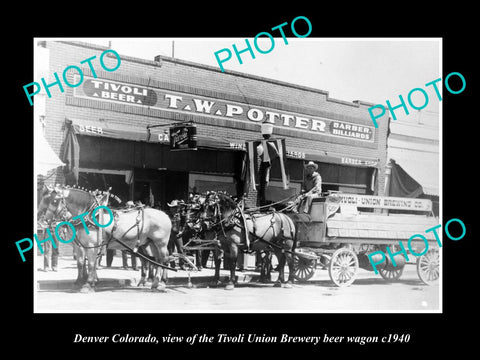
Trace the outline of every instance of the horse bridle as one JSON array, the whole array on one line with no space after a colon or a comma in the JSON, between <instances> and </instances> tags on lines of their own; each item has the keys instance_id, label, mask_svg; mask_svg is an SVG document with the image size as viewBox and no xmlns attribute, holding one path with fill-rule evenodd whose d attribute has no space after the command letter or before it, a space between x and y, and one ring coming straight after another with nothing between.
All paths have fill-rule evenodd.
<instances>
[{"instance_id":1,"label":"horse bridle","mask_svg":"<svg viewBox=\"0 0 480 360\"><path fill-rule=\"evenodd\" d=\"M229 216L219 221L215 225L220 225L222 233L226 238L226 229L232 227L237 226L244 229L246 233L250 234L254 237L254 241L257 240L263 241L272 247L278 247L278 245L264 239L265 234L267 233L270 228L273 232L275 237L275 229L274 225L276 221L275 214L278 212L274 211L271 214L270 224L265 230L262 235L256 235L256 225L254 216L250 216L253 226L253 232L250 232L246 227L239 215L242 217L246 217L242 209L238 203ZM216 212L221 219L222 215L219 202L217 197L216 206ZM282 231L283 229L283 220L282 222ZM224 225L225 222L228 225Z\"/></svg>"},{"instance_id":2,"label":"horse bridle","mask_svg":"<svg viewBox=\"0 0 480 360\"><path fill-rule=\"evenodd\" d=\"M47 223L51 223L60 220L65 220L71 218L67 213L71 214L68 208L64 197L62 196L58 197L58 195L55 195L55 197L49 201L47 208L44 214L43 213L43 218L45 218L49 210L53 214L51 219L45 219ZM59 207L60 203L63 203L62 211L59 215ZM51 210L51 207L56 204L55 209L56 210Z\"/></svg>"},{"instance_id":3,"label":"horse bridle","mask_svg":"<svg viewBox=\"0 0 480 360\"><path fill-rule=\"evenodd\" d=\"M56 193L54 199L50 200L49 204L45 213L43 216L44 218L49 210L53 213L50 223L60 220L64 221L72 218L72 214L70 210L63 194ZM90 215L94 208L101 205L99 201L96 196L92 195L94 200L91 205L87 208L86 212ZM82 220L80 218L73 221L70 221L75 227L82 223ZM89 226L95 226L94 222L88 216L86 220ZM54 202L57 202L54 212L50 208ZM61 214L59 212L59 205L62 204Z\"/></svg>"}]
</instances>

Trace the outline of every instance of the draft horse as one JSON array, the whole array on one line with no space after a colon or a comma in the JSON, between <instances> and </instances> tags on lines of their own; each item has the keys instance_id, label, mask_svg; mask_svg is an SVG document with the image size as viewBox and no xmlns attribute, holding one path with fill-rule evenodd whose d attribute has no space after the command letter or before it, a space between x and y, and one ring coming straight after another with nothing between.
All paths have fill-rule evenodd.
<instances>
[{"instance_id":1,"label":"draft horse","mask_svg":"<svg viewBox=\"0 0 480 360\"><path fill-rule=\"evenodd\" d=\"M40 199L39 204L48 204L44 217L46 221L61 217L66 211L74 218L81 214L88 213L82 218L87 225L87 229L83 225L82 220L78 219L72 222L76 231L75 242L78 248L86 253L77 255L77 265L79 273L77 283L82 280L85 266L84 262L85 254L88 259L88 277L84 286L89 290L94 290L96 278L96 258L99 248L106 246L113 249L125 250L124 243L130 249L140 249L160 264L166 264L168 260L168 252L167 247L172 225L170 219L163 211L151 208L137 208L121 210L112 210L114 218L110 225L101 229L94 224L92 217L93 210L102 204L102 200L97 197L91 192L76 188L58 187L46 195L49 199ZM156 266L152 289L165 290L167 278L167 269L161 269L161 281L158 275L159 268ZM142 277L141 281L145 279L145 266L142 266ZM102 224L107 224L109 220L97 221ZM104 214L107 219L109 214Z\"/></svg>"},{"instance_id":2,"label":"draft horse","mask_svg":"<svg viewBox=\"0 0 480 360\"><path fill-rule=\"evenodd\" d=\"M293 251L295 247L295 239L296 231L293 221L285 214L274 211L263 213L245 213L240 205L225 193L218 192L207 195L205 210L205 217L215 219L217 236L221 244L225 258L229 260L230 276L225 289L230 290L234 289L236 264L238 252L242 250L262 251L273 251L279 260L279 276L274 286L291 288L294 280L294 272ZM216 260L214 282L220 285L220 261ZM285 281L284 267L287 262L289 270L288 280Z\"/></svg>"}]
</instances>

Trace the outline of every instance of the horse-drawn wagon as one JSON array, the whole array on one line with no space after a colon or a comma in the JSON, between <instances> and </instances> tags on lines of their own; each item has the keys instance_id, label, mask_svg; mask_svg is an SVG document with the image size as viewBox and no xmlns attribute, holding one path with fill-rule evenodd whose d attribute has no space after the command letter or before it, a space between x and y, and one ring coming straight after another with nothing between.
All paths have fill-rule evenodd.
<instances>
[{"instance_id":1,"label":"horse-drawn wagon","mask_svg":"<svg viewBox=\"0 0 480 360\"><path fill-rule=\"evenodd\" d=\"M373 196L341 194L337 193L326 197L314 199L309 213L292 214L291 218L295 221L297 246L294 255L295 279L300 282L309 280L314 274L318 265L328 269L330 278L337 286L347 286L353 283L357 276L358 268L374 271L368 256L371 255L375 263L380 263L377 268L383 278L389 282L400 278L407 260L416 259L418 276L426 284L435 283L439 277L439 252L434 233L424 231L438 225L438 220L432 215L432 205L430 200L423 199L395 198ZM406 248L414 251L407 259L399 253L394 256L394 264L387 251L387 246L393 255L400 250L399 242ZM407 214L387 209L407 208L415 211L415 214ZM427 245L420 236L408 240L415 234L420 234L427 239L429 251L424 251ZM379 251L387 255L382 263L378 257L383 256ZM358 207L365 211L359 212ZM417 254L423 254L417 258Z\"/></svg>"}]
</instances>

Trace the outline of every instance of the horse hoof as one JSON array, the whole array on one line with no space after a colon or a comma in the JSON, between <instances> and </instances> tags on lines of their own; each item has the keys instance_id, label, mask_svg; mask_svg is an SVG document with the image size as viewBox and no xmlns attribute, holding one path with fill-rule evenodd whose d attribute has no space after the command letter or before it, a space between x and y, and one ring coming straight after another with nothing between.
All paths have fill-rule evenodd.
<instances>
[{"instance_id":1,"label":"horse hoof","mask_svg":"<svg viewBox=\"0 0 480 360\"><path fill-rule=\"evenodd\" d=\"M282 287L282 283L278 281L277 280L274 284L274 287Z\"/></svg>"},{"instance_id":2,"label":"horse hoof","mask_svg":"<svg viewBox=\"0 0 480 360\"><path fill-rule=\"evenodd\" d=\"M166 290L166 284L163 282L159 282L157 286L156 285L155 289L161 292L165 292Z\"/></svg>"},{"instance_id":3,"label":"horse hoof","mask_svg":"<svg viewBox=\"0 0 480 360\"><path fill-rule=\"evenodd\" d=\"M234 284L232 283L228 283L225 288L225 290L233 290L234 288Z\"/></svg>"},{"instance_id":4,"label":"horse hoof","mask_svg":"<svg viewBox=\"0 0 480 360\"><path fill-rule=\"evenodd\" d=\"M216 288L222 284L220 280L215 280L211 282L211 284L210 282L208 286L212 288Z\"/></svg>"},{"instance_id":5,"label":"horse hoof","mask_svg":"<svg viewBox=\"0 0 480 360\"><path fill-rule=\"evenodd\" d=\"M288 289L292 288L293 287L292 284L287 282L287 283L282 284L282 287Z\"/></svg>"},{"instance_id":6,"label":"horse hoof","mask_svg":"<svg viewBox=\"0 0 480 360\"><path fill-rule=\"evenodd\" d=\"M87 284L83 286L82 286L80 290L78 291L81 293L90 293L95 292L93 288L88 284Z\"/></svg>"}]
</instances>

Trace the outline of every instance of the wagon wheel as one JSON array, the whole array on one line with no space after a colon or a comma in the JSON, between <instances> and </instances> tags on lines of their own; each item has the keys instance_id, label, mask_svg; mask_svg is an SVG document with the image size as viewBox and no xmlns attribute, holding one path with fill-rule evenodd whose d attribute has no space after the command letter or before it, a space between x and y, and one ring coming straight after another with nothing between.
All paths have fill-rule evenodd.
<instances>
[{"instance_id":1,"label":"wagon wheel","mask_svg":"<svg viewBox=\"0 0 480 360\"><path fill-rule=\"evenodd\" d=\"M341 287L345 287L350 285L354 282L358 268L358 259L355 253L351 249L345 248L340 248L334 252L331 258L329 265L329 275L331 279L337 286Z\"/></svg>"},{"instance_id":2,"label":"wagon wheel","mask_svg":"<svg viewBox=\"0 0 480 360\"><path fill-rule=\"evenodd\" d=\"M427 285L433 285L437 283L439 278L439 253L438 249L433 249L435 250L430 250L419 258L417 260L417 273L420 279Z\"/></svg>"},{"instance_id":3,"label":"wagon wheel","mask_svg":"<svg viewBox=\"0 0 480 360\"><path fill-rule=\"evenodd\" d=\"M393 282L398 280L401 276L403 274L404 266L399 267L399 266L394 267L392 264L386 266L379 270L380 274L385 281L389 282ZM397 251L399 247L395 245L391 245L391 251L395 252L396 251ZM385 252L386 252L386 246L380 249Z\"/></svg>"},{"instance_id":4,"label":"wagon wheel","mask_svg":"<svg viewBox=\"0 0 480 360\"><path fill-rule=\"evenodd\" d=\"M393 282L398 280L401 276L403 272L404 268L405 267L399 267L401 268L395 267L391 269L384 268L380 269L379 272L383 279L389 282Z\"/></svg>"},{"instance_id":5,"label":"wagon wheel","mask_svg":"<svg viewBox=\"0 0 480 360\"><path fill-rule=\"evenodd\" d=\"M294 259L294 279L300 282L305 282L309 280L313 276L315 272L317 262L316 258L312 258L309 256L305 256L294 254L293 261Z\"/></svg>"}]
</instances>

